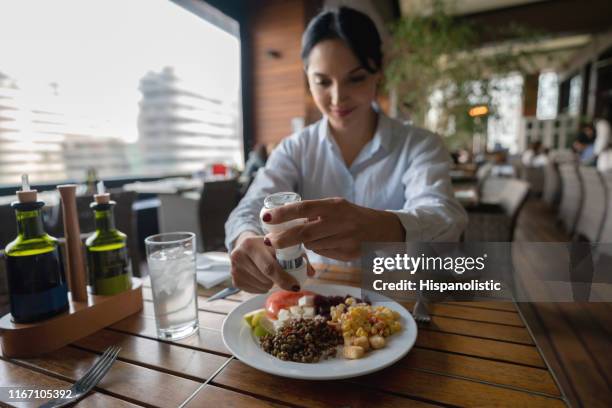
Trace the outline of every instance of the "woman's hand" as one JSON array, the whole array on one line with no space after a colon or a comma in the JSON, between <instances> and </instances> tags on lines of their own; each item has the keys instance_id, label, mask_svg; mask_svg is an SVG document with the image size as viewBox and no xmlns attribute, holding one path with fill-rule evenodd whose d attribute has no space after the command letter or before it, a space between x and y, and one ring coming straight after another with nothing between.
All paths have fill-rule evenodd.
<instances>
[{"instance_id":1,"label":"woman's hand","mask_svg":"<svg viewBox=\"0 0 612 408\"><path fill-rule=\"evenodd\" d=\"M354 260L361 255L361 242L382 242L405 241L405 231L398 217L393 213L386 211L375 210L353 204L342 198L331 198L318 200L308 200L283 206L269 211L262 217L264 221L271 224L283 223L296 218L308 218L308 222L279 233L271 233L265 236L274 248L283 248L302 243L309 249L320 255L331 258L346 261Z\"/></svg>"},{"instance_id":2,"label":"woman's hand","mask_svg":"<svg viewBox=\"0 0 612 408\"><path fill-rule=\"evenodd\" d=\"M296 279L284 271L276 259L274 248L264 244L264 237L258 235L251 231L247 231L240 235L236 242L236 246L230 255L231 263L231 273L234 286L252 293L266 293L275 283L281 288L286 290L299 291L300 287ZM308 263L309 272L309 276L314 276L314 271Z\"/></svg>"}]
</instances>

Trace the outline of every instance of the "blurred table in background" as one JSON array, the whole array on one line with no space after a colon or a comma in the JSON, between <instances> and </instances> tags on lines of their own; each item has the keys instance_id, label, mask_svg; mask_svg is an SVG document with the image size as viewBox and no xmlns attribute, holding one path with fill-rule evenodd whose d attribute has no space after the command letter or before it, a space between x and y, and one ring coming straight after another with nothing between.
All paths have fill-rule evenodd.
<instances>
[{"instance_id":1,"label":"blurred table in background","mask_svg":"<svg viewBox=\"0 0 612 408\"><path fill-rule=\"evenodd\" d=\"M154 181L142 182L136 182L123 185L123 189L127 191L133 191L142 194L178 194L182 192L201 189L204 181L198 178L175 177L173 178L167 178Z\"/></svg>"}]
</instances>

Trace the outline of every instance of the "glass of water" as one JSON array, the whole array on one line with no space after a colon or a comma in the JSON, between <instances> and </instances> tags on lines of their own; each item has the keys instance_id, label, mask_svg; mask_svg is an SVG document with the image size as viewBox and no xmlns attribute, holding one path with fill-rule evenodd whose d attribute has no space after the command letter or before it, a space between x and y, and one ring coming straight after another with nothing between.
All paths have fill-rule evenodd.
<instances>
[{"instance_id":1,"label":"glass of water","mask_svg":"<svg viewBox=\"0 0 612 408\"><path fill-rule=\"evenodd\" d=\"M148 265L151 282L158 337L165 340L176 340L186 337L198 331L196 268L196 238L194 233L188 232L172 232L159 234L147 237L145 241Z\"/></svg>"}]
</instances>

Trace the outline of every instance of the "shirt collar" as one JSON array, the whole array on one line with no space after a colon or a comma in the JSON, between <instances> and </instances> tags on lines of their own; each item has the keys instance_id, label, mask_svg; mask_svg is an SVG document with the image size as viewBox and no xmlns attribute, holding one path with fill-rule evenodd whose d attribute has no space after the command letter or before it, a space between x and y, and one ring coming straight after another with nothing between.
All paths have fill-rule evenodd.
<instances>
[{"instance_id":1,"label":"shirt collar","mask_svg":"<svg viewBox=\"0 0 612 408\"><path fill-rule=\"evenodd\" d=\"M365 147L368 151L369 155L376 153L380 147L384 148L388 153L391 149L392 133L391 119L381 111L378 111L378 123L373 138ZM324 115L319 123L318 134L320 143L328 143L333 147L337 148L337 145L334 140L329 129L329 124L327 116Z\"/></svg>"}]
</instances>

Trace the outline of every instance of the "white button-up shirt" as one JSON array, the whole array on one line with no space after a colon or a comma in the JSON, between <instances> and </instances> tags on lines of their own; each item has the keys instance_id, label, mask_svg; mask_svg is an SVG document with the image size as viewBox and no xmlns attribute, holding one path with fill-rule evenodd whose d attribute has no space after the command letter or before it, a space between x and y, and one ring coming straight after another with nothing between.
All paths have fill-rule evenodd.
<instances>
[{"instance_id":1,"label":"white button-up shirt","mask_svg":"<svg viewBox=\"0 0 612 408\"><path fill-rule=\"evenodd\" d=\"M247 193L231 214L225 226L227 247L231 252L234 242L241 233L248 230L262 234L259 216L265 197L269 194L284 191L298 192L304 200L342 197L355 204L374 209L391 211L397 215L406 232L406 240L418 242L431 241L457 241L467 222L466 212L454 197L449 175L450 157L439 136L422 129L403 124L380 113L375 135L363 148L351 165L347 167L339 148L329 130L328 121L324 119L284 139L270 156L264 168L260 169ZM339 262L309 252L308 256L311 262L339 264Z\"/></svg>"}]
</instances>

